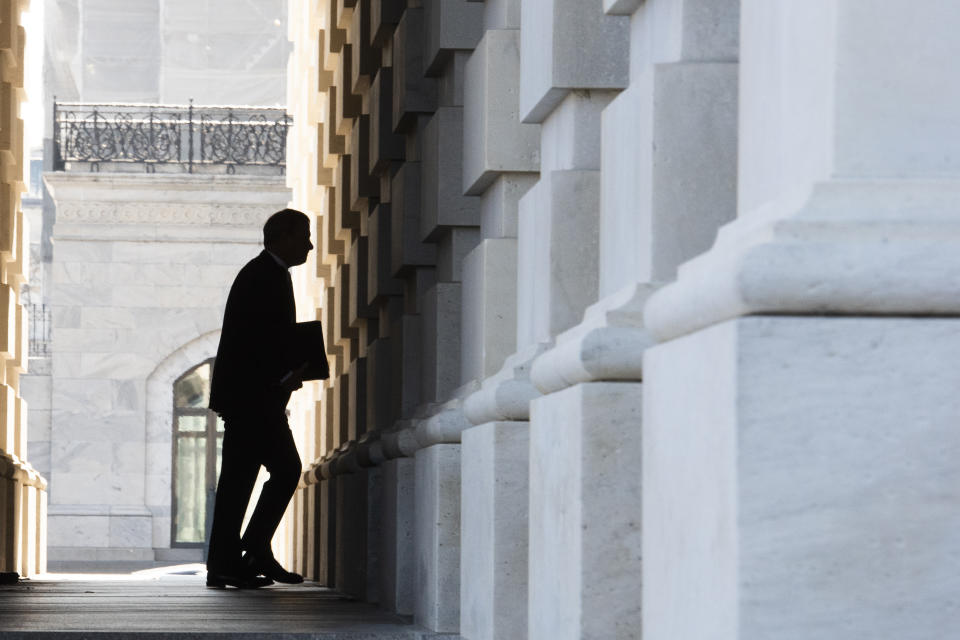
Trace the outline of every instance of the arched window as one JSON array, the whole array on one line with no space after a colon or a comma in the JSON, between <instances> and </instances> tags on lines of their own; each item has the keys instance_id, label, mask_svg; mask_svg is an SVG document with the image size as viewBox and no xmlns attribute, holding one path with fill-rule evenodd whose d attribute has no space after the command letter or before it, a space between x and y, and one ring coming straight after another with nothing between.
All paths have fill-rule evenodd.
<instances>
[{"instance_id":1,"label":"arched window","mask_svg":"<svg viewBox=\"0 0 960 640\"><path fill-rule=\"evenodd\" d=\"M212 358L184 373L173 385L173 435L172 526L171 547L197 547L204 546L212 519L213 502L220 466L224 425L222 420L208 409L210 382L214 362Z\"/></svg>"}]
</instances>

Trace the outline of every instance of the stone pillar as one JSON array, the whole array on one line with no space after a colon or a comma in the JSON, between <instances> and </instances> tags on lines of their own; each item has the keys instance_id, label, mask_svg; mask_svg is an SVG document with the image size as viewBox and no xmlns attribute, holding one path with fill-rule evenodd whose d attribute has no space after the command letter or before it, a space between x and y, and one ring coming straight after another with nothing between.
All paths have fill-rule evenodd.
<instances>
[{"instance_id":1,"label":"stone pillar","mask_svg":"<svg viewBox=\"0 0 960 640\"><path fill-rule=\"evenodd\" d=\"M673 277L677 264L708 247L717 227L735 211L737 6L735 2L651 2L605 2L585 23L629 31L629 84L603 108L597 179L598 247L592 255L600 297L578 305L576 318L562 320L564 298L555 303L550 325L544 317L532 329L533 335L551 335L553 344L532 363L531 378L542 397L532 402L530 516L530 562L530 638L640 637L642 580L641 563L641 404L644 351L654 343L641 318L645 302L660 283ZM607 37L593 45L598 60L617 61ZM550 300L530 303L534 311L550 307ZM590 43L600 33L596 30L580 38ZM554 278L563 278L563 271L553 267ZM593 78L609 77L597 71Z\"/></svg>"},{"instance_id":2,"label":"stone pillar","mask_svg":"<svg viewBox=\"0 0 960 640\"><path fill-rule=\"evenodd\" d=\"M960 528L960 480L956 358L960 353L960 304L955 292L960 256L954 234L960 190L960 136L956 135L960 96L953 61L959 53L960 6L947 2L922 2L905 13L894 5L748 0L742 2L739 219L722 229L712 250L680 268L679 279L651 297L645 312L646 326L664 343L647 352L644 370L644 640L678 638L754 639L938 637L957 626L957 594L960 589L960 538L950 533Z\"/></svg>"},{"instance_id":3,"label":"stone pillar","mask_svg":"<svg viewBox=\"0 0 960 640\"><path fill-rule=\"evenodd\" d=\"M333 588L336 581L336 488L337 479L330 474L330 465L326 464L317 468L315 472L317 476L319 489L318 529L317 536L318 559L317 580L319 584Z\"/></svg>"},{"instance_id":4,"label":"stone pillar","mask_svg":"<svg viewBox=\"0 0 960 640\"><path fill-rule=\"evenodd\" d=\"M379 589L380 607L404 615L414 614L416 564L414 550L414 511L415 467L413 458L400 457L385 461L382 466L383 482L380 547L380 584Z\"/></svg>"},{"instance_id":5,"label":"stone pillar","mask_svg":"<svg viewBox=\"0 0 960 640\"><path fill-rule=\"evenodd\" d=\"M522 3L521 60L519 105L522 121L541 124L540 180L520 199L517 334L518 353L527 353L525 368L529 372L530 361L561 333L577 325L586 308L597 301L601 168L601 113L628 81L628 20L604 15L601 4L558 0L546 0ZM578 638L593 627L581 625L579 597L591 586L582 582L581 546L572 537L541 535L547 529L556 527L561 513L574 514L581 494L573 490L579 479L579 453L571 449L567 457L559 455L556 448L577 432L574 409L551 397L533 399L529 415L529 557L527 627L524 631L531 639ZM581 519L574 516L560 529L581 528ZM554 573L563 567L569 570L560 582ZM567 430L556 417L566 411ZM559 488L552 485L560 478L566 480Z\"/></svg>"},{"instance_id":6,"label":"stone pillar","mask_svg":"<svg viewBox=\"0 0 960 640\"><path fill-rule=\"evenodd\" d=\"M516 421L484 423L466 430L462 436L461 605L461 636L468 639L524 637L527 624L527 566L529 423Z\"/></svg>"},{"instance_id":7,"label":"stone pillar","mask_svg":"<svg viewBox=\"0 0 960 640\"><path fill-rule=\"evenodd\" d=\"M624 437L626 431L639 429L642 396L639 382L584 383L533 401L531 410L530 495L530 569L529 638L635 638L640 636L641 591L640 586L641 515L641 439Z\"/></svg>"},{"instance_id":8,"label":"stone pillar","mask_svg":"<svg viewBox=\"0 0 960 640\"><path fill-rule=\"evenodd\" d=\"M526 634L528 449L527 395L531 385L520 383L522 399L512 414L497 401L506 388L516 390L514 366L503 362L516 351L517 243L519 200L536 182L540 165L540 124L521 124L519 109L520 73L520 2L509 0L484 4L485 33L466 66L465 84L463 185L467 192L481 196L481 242L464 261L464 284L461 381L479 380L484 386L466 399L465 412L475 426L466 430L462 438L460 618L460 634L465 639L520 638Z\"/></svg>"},{"instance_id":9,"label":"stone pillar","mask_svg":"<svg viewBox=\"0 0 960 640\"><path fill-rule=\"evenodd\" d=\"M459 629L460 617L459 603L460 583L460 444L437 444L418 450L415 455L416 495L414 531L416 543L416 595L414 618L417 623L435 632L455 632Z\"/></svg>"},{"instance_id":10,"label":"stone pillar","mask_svg":"<svg viewBox=\"0 0 960 640\"><path fill-rule=\"evenodd\" d=\"M739 0L651 0L636 8L610 8L607 13L631 15L630 85L613 100L603 115L603 142L599 285L602 298L635 283L664 283L675 279L677 265L709 249L718 227L735 217L737 154L737 69L739 18Z\"/></svg>"},{"instance_id":11,"label":"stone pillar","mask_svg":"<svg viewBox=\"0 0 960 640\"><path fill-rule=\"evenodd\" d=\"M19 19L27 4L24 0L7 0L0 4L0 284L0 424L0 571L13 572L28 576L45 571L45 551L37 545L45 538L46 518L46 484L28 460L27 409L20 392L20 378L26 371L28 352L28 314L20 298L20 289L28 269L29 244L21 202L24 174L23 124L19 109L24 98L24 51L26 34Z\"/></svg>"}]
</instances>

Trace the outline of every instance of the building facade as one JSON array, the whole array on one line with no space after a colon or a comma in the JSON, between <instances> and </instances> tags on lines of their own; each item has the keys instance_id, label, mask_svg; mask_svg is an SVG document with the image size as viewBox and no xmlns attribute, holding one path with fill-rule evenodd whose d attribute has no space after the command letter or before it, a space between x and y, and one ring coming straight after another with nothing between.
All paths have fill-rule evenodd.
<instances>
[{"instance_id":1,"label":"building facade","mask_svg":"<svg viewBox=\"0 0 960 640\"><path fill-rule=\"evenodd\" d=\"M953 70L960 8L945 0L924 0L909 7L851 1L741 0L292 0L290 108L296 121L290 176L294 205L316 213L318 256L298 288L326 329L333 377L299 393L292 410L302 425L306 468L294 508L289 560L316 580L407 615L429 629L470 638L678 638L939 637L958 626L958 421L956 252L952 231L958 202L960 89Z\"/></svg>"},{"instance_id":2,"label":"building facade","mask_svg":"<svg viewBox=\"0 0 960 640\"><path fill-rule=\"evenodd\" d=\"M24 380L24 393L30 404L31 458L50 481L50 505L47 530L50 566L54 570L140 568L159 562L202 561L218 467L222 424L204 409L226 296L241 265L259 253L263 220L290 201L284 173L287 118L284 110L287 54L285 1L197 2L49 0L45 6L45 83L49 125L45 136L46 200L35 252L43 262L30 298L49 313L49 349L31 359L33 374Z\"/></svg>"},{"instance_id":3,"label":"building facade","mask_svg":"<svg viewBox=\"0 0 960 640\"><path fill-rule=\"evenodd\" d=\"M0 331L3 345L0 390L0 572L32 575L46 571L46 536L45 521L47 504L46 481L28 459L28 433L27 406L20 392L20 378L27 370L28 319L26 307L21 303L21 289L29 269L29 238L21 205L21 195L25 190L23 131L20 106L24 98L24 54L25 34L20 17L27 3L16 0L4 0L0 5L0 195L0 302L4 308Z\"/></svg>"}]
</instances>

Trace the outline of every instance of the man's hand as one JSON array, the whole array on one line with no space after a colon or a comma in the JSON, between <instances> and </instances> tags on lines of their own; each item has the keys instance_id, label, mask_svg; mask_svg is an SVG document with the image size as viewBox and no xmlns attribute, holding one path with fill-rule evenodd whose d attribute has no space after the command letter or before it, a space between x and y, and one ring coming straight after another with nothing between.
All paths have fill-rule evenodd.
<instances>
[{"instance_id":1,"label":"man's hand","mask_svg":"<svg viewBox=\"0 0 960 640\"><path fill-rule=\"evenodd\" d=\"M296 390L302 387L302 377L309 364L305 362L299 367L289 372L280 381L279 385L283 390L291 393Z\"/></svg>"}]
</instances>

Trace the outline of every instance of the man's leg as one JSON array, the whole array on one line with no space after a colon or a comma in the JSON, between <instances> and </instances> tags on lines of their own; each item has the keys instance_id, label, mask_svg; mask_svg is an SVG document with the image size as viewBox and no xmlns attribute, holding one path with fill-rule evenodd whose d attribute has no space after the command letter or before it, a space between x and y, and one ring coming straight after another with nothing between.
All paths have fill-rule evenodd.
<instances>
[{"instance_id":1,"label":"man's leg","mask_svg":"<svg viewBox=\"0 0 960 640\"><path fill-rule=\"evenodd\" d=\"M265 484L254 511L244 533L241 545L248 553L246 559L252 568L279 582L292 583L302 582L302 576L284 570L275 559L270 548L271 540L296 489L302 472L301 461L292 434L284 421L283 427L275 430L271 435L270 445L263 448L265 455L261 460L271 476Z\"/></svg>"},{"instance_id":2,"label":"man's leg","mask_svg":"<svg viewBox=\"0 0 960 640\"><path fill-rule=\"evenodd\" d=\"M270 441L263 443L261 462L266 468L270 475L269 479L265 482L253 514L243 535L241 546L246 551L264 552L269 550L271 540L296 489L302 472L301 461L291 432L284 422L283 428L278 428L269 435Z\"/></svg>"},{"instance_id":3,"label":"man's leg","mask_svg":"<svg viewBox=\"0 0 960 640\"><path fill-rule=\"evenodd\" d=\"M252 442L251 426L240 421L228 420L225 425L220 472L216 495L207 564L208 571L223 574L235 575L239 572L241 556L240 530L245 512L259 471L260 463L257 443Z\"/></svg>"}]
</instances>

